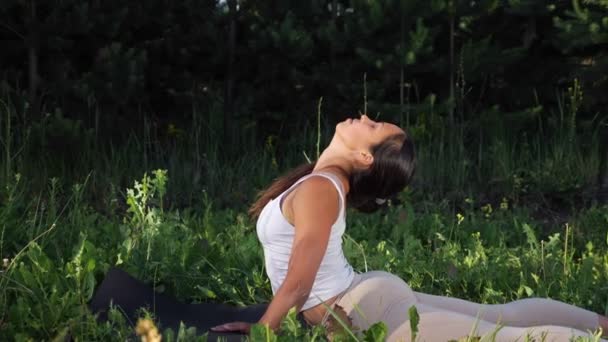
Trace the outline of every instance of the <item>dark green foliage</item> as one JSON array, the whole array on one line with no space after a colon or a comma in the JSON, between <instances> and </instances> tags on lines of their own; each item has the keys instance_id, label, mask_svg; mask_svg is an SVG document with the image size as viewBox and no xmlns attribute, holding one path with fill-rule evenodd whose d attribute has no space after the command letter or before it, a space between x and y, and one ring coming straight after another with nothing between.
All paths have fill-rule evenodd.
<instances>
[{"instance_id":1,"label":"dark green foliage","mask_svg":"<svg viewBox=\"0 0 608 342\"><path fill-rule=\"evenodd\" d=\"M598 93L606 87L606 53L608 19L604 1L555 2L542 0L508 1L486 0L482 1L438 0L421 2L404 0L350 1L326 1L264 3L245 1L238 2L234 71L228 76L228 43L230 13L227 4L214 1L169 3L161 1L130 3L110 1L50 1L36 7L20 1L8 0L0 8L0 33L7 47L0 55L3 66L4 89L18 99L29 87L28 51L35 51L38 62L36 95L43 113L52 112L57 106L108 136L116 121L128 128L139 128L144 113L161 122L191 120L192 103L203 110L205 116L218 115L209 110L224 97L224 84L229 76L234 83L234 129L257 121L261 132L274 131L286 121L285 113L290 114L289 129L308 121L318 97L325 96L328 116L333 119L367 109L384 117L401 120L405 110L400 104L400 89L406 87L403 101L409 106L422 103L428 95L435 94L447 105L441 115L454 105L461 117L477 117L484 110L495 104L509 111L521 110L536 105L535 94L546 101L554 100L555 91L579 76L586 88L594 89L593 95L586 100L587 112L592 113L604 103ZM363 103L363 75L367 73L368 105ZM215 118L213 127L221 129L225 121ZM405 85L399 85L402 69ZM100 107L105 117L94 111ZM413 110L412 119L419 115Z\"/></svg>"},{"instance_id":2,"label":"dark green foliage","mask_svg":"<svg viewBox=\"0 0 608 342\"><path fill-rule=\"evenodd\" d=\"M607 1L489 0L389 0L237 1L237 11L220 1L37 1L0 0L0 256L10 263L0 271L0 340L134 340L133 322L127 322L118 310L112 310L107 323L97 323L85 304L110 265L118 265L152 285L185 301L221 301L241 305L269 301L271 294L253 224L244 214L256 193L278 175L315 154L318 133L327 144L337 120L361 112L403 125L417 145L418 167L414 182L386 211L368 217L350 212L345 251L358 270L381 269L401 275L414 289L494 304L532 296L547 296L601 312L606 310L608 208L595 193L598 184L608 184L606 93L608 86L608 5ZM252 328L252 340L325 340L323 329L303 330L292 311L277 335L258 325ZM193 329L183 326L177 332L162 331L166 341L206 340ZM360 335L361 340L383 340L387 328L379 322ZM230 62L229 33L235 22L234 62ZM321 96L323 105L319 132L315 121ZM233 82L233 96L227 97L227 83ZM349 331L335 340L355 338Z\"/></svg>"},{"instance_id":3,"label":"dark green foliage","mask_svg":"<svg viewBox=\"0 0 608 342\"><path fill-rule=\"evenodd\" d=\"M128 207L120 218L110 221L90 210L77 194L68 209L59 213L48 230L37 234L34 239L20 238L12 243L23 247L17 252L5 241L16 229L4 229L2 251L12 259L0 275L0 316L3 326L0 335L1 340L54 339L69 336L77 340L106 340L110 337L133 338L135 322L127 322L117 310L110 311L109 322L97 323L86 307L95 286L111 265L118 265L154 286L185 301L217 301L244 304L268 301L271 297L270 286L263 272L263 259L252 224L233 211L213 209L210 202L205 210L190 213L164 209L160 200L167 174L158 170L127 190ZM440 205L425 209L425 203L420 201L392 206L386 212L368 216L349 212L349 226L344 246L347 257L359 271L379 269L392 272L407 280L414 290L460 297L480 302L495 303L536 296L554 298L600 312L604 312L607 294L599 289L608 281L606 239L604 227L608 227L608 207L600 206L581 211L564 224L541 229L540 222L530 217L527 209L507 203L495 208L472 199L465 201L469 207L456 212ZM252 340L306 341L325 340L323 328L303 329L292 311L283 322L281 334L277 335L259 325L252 328ZM182 327L176 332L161 330L165 339L181 341L206 338L189 327ZM380 322L358 335L360 341L382 341L386 335L386 326ZM35 221L27 221L21 228L30 234L37 229ZM336 340L353 340L355 335L349 331L336 336ZM414 332L418 315L411 308L409 318ZM34 208L22 212L26 217L50 214L36 213ZM141 313L154 319L153 312ZM121 233L115 232L113 227L120 227ZM8 209L7 202L0 208ZM0 221L4 226L11 221Z\"/></svg>"}]
</instances>

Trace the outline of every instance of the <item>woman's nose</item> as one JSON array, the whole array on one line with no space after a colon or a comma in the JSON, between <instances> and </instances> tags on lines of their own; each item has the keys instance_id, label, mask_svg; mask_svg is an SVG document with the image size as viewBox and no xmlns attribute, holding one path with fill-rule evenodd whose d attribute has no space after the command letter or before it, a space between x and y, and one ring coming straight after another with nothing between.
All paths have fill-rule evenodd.
<instances>
[{"instance_id":1,"label":"woman's nose","mask_svg":"<svg viewBox=\"0 0 608 342\"><path fill-rule=\"evenodd\" d=\"M374 123L376 122L372 120L365 114L364 113L361 117L361 122L365 122L368 121L372 123Z\"/></svg>"}]
</instances>

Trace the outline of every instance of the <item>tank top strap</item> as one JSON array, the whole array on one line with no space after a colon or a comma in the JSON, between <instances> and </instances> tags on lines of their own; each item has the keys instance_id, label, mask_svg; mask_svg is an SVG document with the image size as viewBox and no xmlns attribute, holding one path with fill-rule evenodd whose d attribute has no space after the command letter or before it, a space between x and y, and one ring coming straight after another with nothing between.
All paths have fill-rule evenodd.
<instances>
[{"instance_id":1,"label":"tank top strap","mask_svg":"<svg viewBox=\"0 0 608 342\"><path fill-rule=\"evenodd\" d=\"M338 177L332 173L320 171L321 172L313 172L300 178L289 188L278 196L277 199L280 205L282 204L282 200L285 196L291 192L301 183L307 179L316 176L320 176L329 179L332 183L338 192L340 201L340 217L343 217L345 213L346 201L345 193L342 183Z\"/></svg>"},{"instance_id":2,"label":"tank top strap","mask_svg":"<svg viewBox=\"0 0 608 342\"><path fill-rule=\"evenodd\" d=\"M314 173L313 175L321 175L326 177L330 179L336 188L338 192L341 199L345 200L345 193L343 185L339 177L334 174L329 172L325 172L321 171L321 172Z\"/></svg>"}]
</instances>

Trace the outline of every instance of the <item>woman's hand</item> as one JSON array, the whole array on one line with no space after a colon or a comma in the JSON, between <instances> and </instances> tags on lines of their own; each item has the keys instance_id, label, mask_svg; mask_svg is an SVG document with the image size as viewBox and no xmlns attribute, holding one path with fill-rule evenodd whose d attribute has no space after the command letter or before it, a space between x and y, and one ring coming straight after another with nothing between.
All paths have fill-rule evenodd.
<instances>
[{"instance_id":1,"label":"woman's hand","mask_svg":"<svg viewBox=\"0 0 608 342\"><path fill-rule=\"evenodd\" d=\"M231 323L227 323L210 328L211 331L216 332L239 332L247 334L249 334L251 325L253 325L251 323L243 322L229 322Z\"/></svg>"}]
</instances>

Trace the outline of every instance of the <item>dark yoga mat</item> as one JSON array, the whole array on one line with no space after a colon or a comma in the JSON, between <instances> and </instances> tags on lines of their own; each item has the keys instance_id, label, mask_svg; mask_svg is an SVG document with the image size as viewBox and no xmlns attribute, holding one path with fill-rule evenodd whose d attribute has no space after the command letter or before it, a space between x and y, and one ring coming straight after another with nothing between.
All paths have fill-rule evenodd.
<instances>
[{"instance_id":1,"label":"dark yoga mat","mask_svg":"<svg viewBox=\"0 0 608 342\"><path fill-rule=\"evenodd\" d=\"M131 322L136 323L139 309L144 307L153 312L162 329L171 328L177 332L181 321L188 327L197 327L197 334L202 334L208 331L210 327L224 323L234 321L257 322L265 312L268 304L260 304L244 307L238 307L231 305L216 303L186 304L182 303L167 295L157 293L149 286L131 276L127 273L117 268L111 268L96 292L89 305L90 309L97 314L100 320L107 320L107 313L111 303L125 314ZM209 332L209 341L215 341L219 336L228 341L240 341L244 335L233 333L217 333Z\"/></svg>"}]
</instances>

